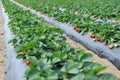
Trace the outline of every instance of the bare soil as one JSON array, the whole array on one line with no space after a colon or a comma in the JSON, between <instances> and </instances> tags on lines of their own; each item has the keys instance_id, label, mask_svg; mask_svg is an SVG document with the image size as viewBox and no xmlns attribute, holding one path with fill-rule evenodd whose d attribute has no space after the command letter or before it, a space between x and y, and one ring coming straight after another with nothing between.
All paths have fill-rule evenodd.
<instances>
[{"instance_id":1,"label":"bare soil","mask_svg":"<svg viewBox=\"0 0 120 80\"><path fill-rule=\"evenodd\" d=\"M6 62L5 64L6 60L6 54L5 51L6 53L5 49L4 36L4 21L2 15L1 4L0 7L0 80L5 80L5 68Z\"/></svg>"},{"instance_id":2,"label":"bare soil","mask_svg":"<svg viewBox=\"0 0 120 80\"><path fill-rule=\"evenodd\" d=\"M67 39L67 41L71 46L75 48L79 48L83 49L87 52L88 52L93 55L92 61L95 62L97 62L103 65L104 66L108 67L107 68L101 72L99 73L110 73L116 76L120 79L120 70L118 70L111 62L110 63L107 59L101 58L98 56L93 52L89 50L88 50L79 43L76 42L72 40L68 37L65 35Z\"/></svg>"}]
</instances>

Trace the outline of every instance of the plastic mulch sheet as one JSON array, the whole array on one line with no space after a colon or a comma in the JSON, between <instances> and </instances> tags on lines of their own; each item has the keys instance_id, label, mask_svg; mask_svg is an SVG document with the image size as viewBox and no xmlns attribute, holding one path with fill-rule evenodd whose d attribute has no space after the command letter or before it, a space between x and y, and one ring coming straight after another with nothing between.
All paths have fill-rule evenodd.
<instances>
[{"instance_id":1,"label":"plastic mulch sheet","mask_svg":"<svg viewBox=\"0 0 120 80\"><path fill-rule=\"evenodd\" d=\"M6 67L6 75L5 80L26 80L24 77L25 69L26 71L26 66L21 59L16 59L17 54L16 54L14 49L12 45L7 43L10 41L8 40L11 40L14 36L11 32L7 24L8 24L9 20L8 15L6 14L2 4L0 2L0 6L2 7L2 14L4 19L4 23L5 37L5 41L4 39L6 46L6 57L7 55L6 64L7 64Z\"/></svg>"}]
</instances>

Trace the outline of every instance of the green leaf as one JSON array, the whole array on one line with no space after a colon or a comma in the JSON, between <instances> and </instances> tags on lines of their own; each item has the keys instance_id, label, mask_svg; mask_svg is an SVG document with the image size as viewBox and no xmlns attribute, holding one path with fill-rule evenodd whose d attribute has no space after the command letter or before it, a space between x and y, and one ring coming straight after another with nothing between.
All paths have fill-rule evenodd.
<instances>
[{"instance_id":1,"label":"green leaf","mask_svg":"<svg viewBox=\"0 0 120 80\"><path fill-rule=\"evenodd\" d=\"M67 63L62 67L61 71L66 73L75 74L79 73L79 66L77 62L72 62L74 61L71 60L67 61Z\"/></svg>"},{"instance_id":2,"label":"green leaf","mask_svg":"<svg viewBox=\"0 0 120 80\"><path fill-rule=\"evenodd\" d=\"M92 55L91 54L87 54L87 53L83 55L80 60L83 62L91 62Z\"/></svg>"},{"instance_id":3,"label":"green leaf","mask_svg":"<svg viewBox=\"0 0 120 80\"><path fill-rule=\"evenodd\" d=\"M70 79L71 80L84 80L85 76L83 73L80 73Z\"/></svg>"},{"instance_id":4,"label":"green leaf","mask_svg":"<svg viewBox=\"0 0 120 80\"><path fill-rule=\"evenodd\" d=\"M66 70L65 66L63 66L60 71L62 72L66 72Z\"/></svg>"},{"instance_id":5,"label":"green leaf","mask_svg":"<svg viewBox=\"0 0 120 80\"><path fill-rule=\"evenodd\" d=\"M61 51L55 51L53 54L54 57L61 58Z\"/></svg>"},{"instance_id":6,"label":"green leaf","mask_svg":"<svg viewBox=\"0 0 120 80\"><path fill-rule=\"evenodd\" d=\"M108 73L103 73L105 74L101 74L98 76L100 79L101 80L118 80L116 76L113 75Z\"/></svg>"},{"instance_id":7,"label":"green leaf","mask_svg":"<svg viewBox=\"0 0 120 80\"><path fill-rule=\"evenodd\" d=\"M27 42L21 45L17 48L17 52L21 52L22 51L23 52L28 50L34 47L38 42L39 41L35 40L33 41Z\"/></svg>"},{"instance_id":8,"label":"green leaf","mask_svg":"<svg viewBox=\"0 0 120 80\"><path fill-rule=\"evenodd\" d=\"M86 76L85 76L84 80L99 80L99 79L97 76L93 75L88 75ZM108 80L108 79L107 78L107 80Z\"/></svg>"},{"instance_id":9,"label":"green leaf","mask_svg":"<svg viewBox=\"0 0 120 80\"><path fill-rule=\"evenodd\" d=\"M49 76L48 75L48 80L57 80L58 78L58 74L55 73L53 74Z\"/></svg>"},{"instance_id":10,"label":"green leaf","mask_svg":"<svg viewBox=\"0 0 120 80\"><path fill-rule=\"evenodd\" d=\"M98 63L93 63L86 65L83 70L86 74L96 75L97 73L105 69L107 67L105 67Z\"/></svg>"},{"instance_id":11,"label":"green leaf","mask_svg":"<svg viewBox=\"0 0 120 80\"><path fill-rule=\"evenodd\" d=\"M15 57L18 59L25 58L25 55L23 54L19 54Z\"/></svg>"},{"instance_id":12,"label":"green leaf","mask_svg":"<svg viewBox=\"0 0 120 80\"><path fill-rule=\"evenodd\" d=\"M39 70L34 67L30 67L26 70L25 74L26 72L26 77L28 77L30 79L36 78L37 75L39 75Z\"/></svg>"},{"instance_id":13,"label":"green leaf","mask_svg":"<svg viewBox=\"0 0 120 80\"><path fill-rule=\"evenodd\" d=\"M52 61L52 63L56 63L60 61L62 61L58 58L53 58Z\"/></svg>"},{"instance_id":14,"label":"green leaf","mask_svg":"<svg viewBox=\"0 0 120 80\"><path fill-rule=\"evenodd\" d=\"M75 74L79 73L79 69L77 68L73 68L69 70L68 73Z\"/></svg>"}]
</instances>

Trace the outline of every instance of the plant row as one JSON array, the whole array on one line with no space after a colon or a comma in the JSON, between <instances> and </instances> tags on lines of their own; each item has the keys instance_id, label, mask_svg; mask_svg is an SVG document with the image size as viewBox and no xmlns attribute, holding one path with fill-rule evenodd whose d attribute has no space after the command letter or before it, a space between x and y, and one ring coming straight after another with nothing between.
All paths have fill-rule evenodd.
<instances>
[{"instance_id":1,"label":"plant row","mask_svg":"<svg viewBox=\"0 0 120 80\"><path fill-rule=\"evenodd\" d=\"M120 13L119 8L120 6L118 5L120 1L120 0L99 0L101 1L93 0L92 1L86 0L75 0L77 1L71 0L51 0L35 0L31 2L30 0L14 0L16 1L23 4L28 7L30 7L36 10L42 12L40 13L46 14L50 17L53 17L58 20L65 23L69 23L74 27L76 27L80 30L76 32L80 32L81 34L90 33L90 37L92 35L94 35L94 40L97 41L104 42L102 43L108 44L108 46L111 50L113 47L117 47L120 46L120 22L118 16L119 18ZM111 17L114 17L118 20L112 20L113 18ZM109 19L110 17L110 21Z\"/></svg>"},{"instance_id":2,"label":"plant row","mask_svg":"<svg viewBox=\"0 0 120 80\"><path fill-rule=\"evenodd\" d=\"M38 10L40 10L44 12L44 13L51 12L51 16L52 14L53 9L54 11L58 11L60 9L61 11L68 10L66 11L70 10L71 12L75 12L77 15L77 11L78 12L82 14L85 14L94 15L98 16L102 18L111 18L120 19L120 9L119 11L120 6L119 3L120 5L120 0L99 0L101 1L94 0L88 1L90 0L75 0L77 1L71 0L66 0L68 1L60 0L37 0L32 2L29 0L15 0L21 2L22 2L22 3L37 9ZM24 1L26 2L23 2Z\"/></svg>"},{"instance_id":3,"label":"plant row","mask_svg":"<svg viewBox=\"0 0 120 80\"><path fill-rule=\"evenodd\" d=\"M14 4L8 0L2 0L2 2L6 11L9 16L9 18L10 20L8 25L11 30L15 36L14 37L13 39L9 41L14 47L17 54L17 59L22 58L28 67L25 73L25 76L26 80L117 80L117 78L111 74L107 73L101 74L97 74L104 69L105 69L105 67L98 63L94 62L91 61L92 56L88 53L81 49L77 49L73 48L66 42L66 38L63 35L63 31L60 30L60 29L53 27L48 24L44 22L43 22L42 18L37 17L37 16L30 13L30 11L26 10L24 10L20 7L15 4Z\"/></svg>"}]
</instances>

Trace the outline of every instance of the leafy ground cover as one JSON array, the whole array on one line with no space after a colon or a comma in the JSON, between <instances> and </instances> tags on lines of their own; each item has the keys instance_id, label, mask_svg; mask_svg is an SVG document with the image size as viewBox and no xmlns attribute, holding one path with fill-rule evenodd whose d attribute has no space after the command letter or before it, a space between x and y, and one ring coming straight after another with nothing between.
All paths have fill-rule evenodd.
<instances>
[{"instance_id":1,"label":"leafy ground cover","mask_svg":"<svg viewBox=\"0 0 120 80\"><path fill-rule=\"evenodd\" d=\"M46 14L50 17L53 17L58 20L62 22L70 23L73 27L77 27L78 28L77 32L84 34L86 33L90 33L90 38L92 34L93 36L94 34L94 40L102 42L106 44L110 44L108 46L108 48L113 49L111 48L120 46L120 23L119 19L120 13L119 7L120 0L99 0L101 1L95 0L75 0L77 1L71 0L51 0L36 0L32 1L28 0L14 0L16 1L23 4L28 7L30 7L38 11L41 11L41 13ZM114 19L116 20L113 20Z\"/></svg>"},{"instance_id":2,"label":"leafy ground cover","mask_svg":"<svg viewBox=\"0 0 120 80\"><path fill-rule=\"evenodd\" d=\"M11 30L15 36L12 40L9 41L10 44L11 42L15 49L17 54L17 58L22 58L24 61L27 66L28 64L28 68L25 73L26 80L116 80L118 79L114 76L108 73L101 74L97 74L102 70L106 68L105 67L98 63L92 62L91 59L92 56L88 53L81 49L77 49L73 48L67 43L66 44L66 39L63 35L63 31L60 30L60 29L52 27L43 21L42 18L38 18L37 16L30 13L30 11L24 10L18 6L14 4L8 0L2 0L2 2L6 11L9 16L10 21L8 25Z\"/></svg>"},{"instance_id":3,"label":"leafy ground cover","mask_svg":"<svg viewBox=\"0 0 120 80\"><path fill-rule=\"evenodd\" d=\"M120 9L119 3L120 5L120 0L99 0L101 1L95 0L90 0L92 1L88 0L75 0L77 1L71 0L65 0L67 1L61 0L51 0L53 1L49 0L37 0L33 1L27 0L15 0L21 2L23 2L21 3L28 5L26 6L30 6L38 10L40 10L44 12L45 13L49 12L50 13L51 11L51 15L53 14L54 16L53 11L53 10L55 11L59 11L59 10L63 11L67 10L66 11L70 10L71 12L75 12L75 14L79 13L84 14L94 15L98 16L102 18L113 18L120 19L120 12L119 7Z\"/></svg>"}]
</instances>

